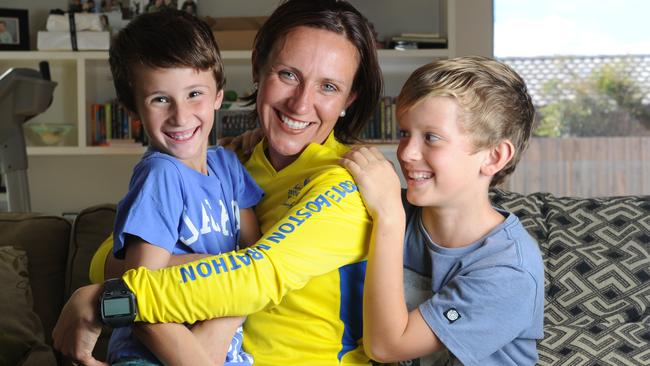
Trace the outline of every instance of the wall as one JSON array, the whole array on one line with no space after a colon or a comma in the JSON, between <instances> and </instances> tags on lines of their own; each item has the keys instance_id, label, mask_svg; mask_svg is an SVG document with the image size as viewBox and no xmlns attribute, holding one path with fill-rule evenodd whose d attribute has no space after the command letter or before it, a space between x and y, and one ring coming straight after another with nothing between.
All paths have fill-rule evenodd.
<instances>
[{"instance_id":1,"label":"wall","mask_svg":"<svg viewBox=\"0 0 650 366\"><path fill-rule=\"evenodd\" d=\"M29 156L28 178L30 189L32 211L59 214L66 212L77 212L82 209L89 206L102 203L117 203L122 196L126 193L132 169L141 157L137 155L125 155L53 156Z\"/></svg>"},{"instance_id":2,"label":"wall","mask_svg":"<svg viewBox=\"0 0 650 366\"><path fill-rule=\"evenodd\" d=\"M29 165L28 174L33 211L56 213L76 211L93 204L118 201L126 191L132 168L139 159L137 155L89 155L87 156L29 156ZM376 23L381 36L399 33L402 25L408 24L411 32L435 32L440 26L437 10L439 6L439 0L352 0L366 15L372 22ZM457 1L456 38L463 40L472 40L471 46L459 47L464 53L491 55L492 49L492 0L480 1L478 6L473 0L449 0ZM200 16L247 16L268 14L275 8L277 0L200 0L198 10ZM0 0L0 8L15 8L28 9L30 16L30 33L32 40L32 48L35 49L36 30L43 29L50 8L67 8L68 0ZM239 65L234 67L227 67L228 72L249 73L249 65Z\"/></svg>"},{"instance_id":3,"label":"wall","mask_svg":"<svg viewBox=\"0 0 650 366\"><path fill-rule=\"evenodd\" d=\"M440 24L438 15L440 6L439 0L402 0L398 1L392 0L348 0L373 23L380 39L404 32L440 32ZM209 15L217 17L242 16L257 16L271 13L279 1L259 0L247 0L245 9L241 7L241 0L225 0L213 1L203 0L198 3L198 15Z\"/></svg>"}]
</instances>

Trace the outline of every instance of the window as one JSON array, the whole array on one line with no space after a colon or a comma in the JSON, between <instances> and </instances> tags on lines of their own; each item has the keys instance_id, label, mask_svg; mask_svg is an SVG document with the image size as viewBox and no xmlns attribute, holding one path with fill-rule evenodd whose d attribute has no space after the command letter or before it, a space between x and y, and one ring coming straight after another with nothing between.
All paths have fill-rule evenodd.
<instances>
[{"instance_id":1,"label":"window","mask_svg":"<svg viewBox=\"0 0 650 366\"><path fill-rule=\"evenodd\" d=\"M514 67L526 80L538 112L535 136L559 137L616 136L650 136L650 29L647 25L647 16L650 12L650 2L643 0L622 0L616 3L584 0L553 0L537 1L495 0L494 56Z\"/></svg>"},{"instance_id":2,"label":"window","mask_svg":"<svg viewBox=\"0 0 650 366\"><path fill-rule=\"evenodd\" d=\"M558 195L591 197L598 196L650 194L650 29L647 16L650 12L650 2L643 0L596 1L588 0L494 0L494 56L512 66L525 79L537 110L534 137L516 170L505 185L505 189L525 193L544 191Z\"/></svg>"}]
</instances>

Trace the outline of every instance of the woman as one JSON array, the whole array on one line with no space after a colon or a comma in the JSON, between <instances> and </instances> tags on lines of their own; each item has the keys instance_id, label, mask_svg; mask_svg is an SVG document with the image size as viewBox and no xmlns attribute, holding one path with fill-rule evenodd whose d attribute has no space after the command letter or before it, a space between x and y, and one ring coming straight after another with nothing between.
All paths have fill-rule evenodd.
<instances>
[{"instance_id":1,"label":"woman","mask_svg":"<svg viewBox=\"0 0 650 366\"><path fill-rule=\"evenodd\" d=\"M142 269L127 272L123 279L137 298L139 322L192 322L216 317L248 315L245 325L244 346L258 365L296 364L333 364L360 365L370 363L361 346L361 315L363 280L371 223L362 201L348 173L337 164L348 148L341 143L352 143L371 115L381 94L382 80L371 30L362 15L345 1L290 0L277 8L258 33L253 50L253 78L258 88L253 97L265 139L257 146L245 166L267 194L256 209L264 236L252 248L158 271ZM92 285L77 290L64 309L54 332L55 346L73 359L89 364L95 361L90 354L99 331L96 304L102 285Z\"/></svg>"}]
</instances>

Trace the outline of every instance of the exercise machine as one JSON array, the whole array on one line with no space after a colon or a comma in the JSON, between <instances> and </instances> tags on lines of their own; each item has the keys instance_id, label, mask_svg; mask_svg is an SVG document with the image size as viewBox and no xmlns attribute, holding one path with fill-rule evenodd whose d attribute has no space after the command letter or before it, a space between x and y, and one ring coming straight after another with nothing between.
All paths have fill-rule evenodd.
<instances>
[{"instance_id":1,"label":"exercise machine","mask_svg":"<svg viewBox=\"0 0 650 366\"><path fill-rule=\"evenodd\" d=\"M0 174L7 190L7 206L9 212L31 212L31 206L27 173L28 164L23 125L26 121L43 112L51 105L56 82L51 81L48 62L43 61L39 63L39 70L24 68L11 68L0 76Z\"/></svg>"}]
</instances>

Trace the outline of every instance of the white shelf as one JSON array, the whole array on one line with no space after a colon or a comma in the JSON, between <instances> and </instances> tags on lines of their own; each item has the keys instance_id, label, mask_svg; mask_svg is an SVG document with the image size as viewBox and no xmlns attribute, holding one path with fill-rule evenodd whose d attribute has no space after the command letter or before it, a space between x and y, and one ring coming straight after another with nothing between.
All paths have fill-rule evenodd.
<instances>
[{"instance_id":1,"label":"white shelf","mask_svg":"<svg viewBox=\"0 0 650 366\"><path fill-rule=\"evenodd\" d=\"M27 154L30 156L55 155L65 156L66 155L141 155L145 152L146 148L145 146L130 147L117 147L95 146L76 147L72 146L66 146L62 147L27 147Z\"/></svg>"},{"instance_id":2,"label":"white shelf","mask_svg":"<svg viewBox=\"0 0 650 366\"><path fill-rule=\"evenodd\" d=\"M108 51L0 51L0 74L10 67L21 67L38 68L39 61L49 61L52 79L59 84L55 90L53 103L48 110L34 118L35 123L71 123L76 125L76 146L48 147L28 147L28 154L32 156L47 155L132 155L144 153L145 147L101 147L89 146L88 124L90 105L94 103L102 103L115 98L108 62ZM448 42L448 49L429 49L407 50L379 49L378 54L381 68L384 75L385 95L396 96L405 80L414 69L435 59L454 57L456 47L456 5L454 0L441 0L441 9L445 31L440 32L446 35ZM250 71L251 51L239 51L225 50L220 52L223 58L228 81L226 88L242 93L249 91L252 86Z\"/></svg>"}]
</instances>

